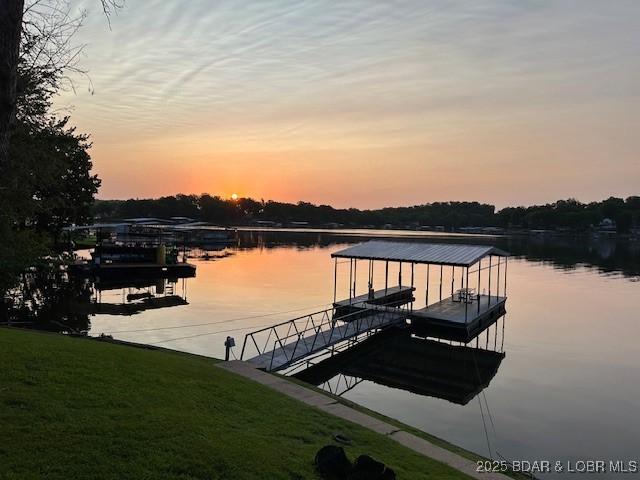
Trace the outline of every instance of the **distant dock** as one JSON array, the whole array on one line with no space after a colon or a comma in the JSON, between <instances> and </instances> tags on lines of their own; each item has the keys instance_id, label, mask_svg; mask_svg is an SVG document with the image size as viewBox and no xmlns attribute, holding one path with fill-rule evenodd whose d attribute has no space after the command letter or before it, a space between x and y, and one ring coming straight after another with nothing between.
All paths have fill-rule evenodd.
<instances>
[{"instance_id":1,"label":"distant dock","mask_svg":"<svg viewBox=\"0 0 640 480\"><path fill-rule=\"evenodd\" d=\"M165 278L169 277L184 278L194 277L196 272L196 266L189 263L163 264L159 263L120 263L104 264L83 263L79 264L73 264L69 266L70 273L91 275L106 279L139 278Z\"/></svg>"}]
</instances>

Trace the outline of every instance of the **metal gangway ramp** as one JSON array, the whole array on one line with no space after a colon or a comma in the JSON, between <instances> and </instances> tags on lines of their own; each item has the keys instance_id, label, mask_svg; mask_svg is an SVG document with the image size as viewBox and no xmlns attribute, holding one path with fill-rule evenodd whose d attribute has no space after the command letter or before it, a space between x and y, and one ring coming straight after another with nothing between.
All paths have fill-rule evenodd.
<instances>
[{"instance_id":1,"label":"metal gangway ramp","mask_svg":"<svg viewBox=\"0 0 640 480\"><path fill-rule=\"evenodd\" d=\"M404 323L407 317L406 311L401 308L361 303L361 310L342 316L335 316L336 308L331 308L309 314L249 333L245 337L242 349L241 358L257 368L271 372L284 369L309 356L347 340L354 339L364 334Z\"/></svg>"}]
</instances>

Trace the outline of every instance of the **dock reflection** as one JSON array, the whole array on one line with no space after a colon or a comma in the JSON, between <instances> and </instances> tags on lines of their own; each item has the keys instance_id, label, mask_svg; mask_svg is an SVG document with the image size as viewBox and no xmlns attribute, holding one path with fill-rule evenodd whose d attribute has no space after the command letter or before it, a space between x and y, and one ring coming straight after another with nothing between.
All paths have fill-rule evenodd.
<instances>
[{"instance_id":1,"label":"dock reflection","mask_svg":"<svg viewBox=\"0 0 640 480\"><path fill-rule=\"evenodd\" d=\"M81 312L91 315L99 314L114 315L135 315L148 310L188 305L187 298L187 278L166 278L161 277L150 279L108 280L95 279L93 294L89 302L78 303L74 305L77 312Z\"/></svg>"},{"instance_id":2,"label":"dock reflection","mask_svg":"<svg viewBox=\"0 0 640 480\"><path fill-rule=\"evenodd\" d=\"M408 329L391 329L372 336L358 344L308 367L293 376L307 383L318 386L336 395L344 395L364 380L425 396L440 398L459 405L465 405L486 388L495 376L505 356L503 349L505 316L468 345L419 337L416 332Z\"/></svg>"},{"instance_id":3,"label":"dock reflection","mask_svg":"<svg viewBox=\"0 0 640 480\"><path fill-rule=\"evenodd\" d=\"M187 288L188 278L178 278L165 275L154 277L104 278L70 275L63 271L55 272L34 272L24 275L21 282L0 305L0 324L79 335L86 335L91 328L91 317L98 314L108 315L131 316L150 310L188 305L187 296Z\"/></svg>"}]
</instances>

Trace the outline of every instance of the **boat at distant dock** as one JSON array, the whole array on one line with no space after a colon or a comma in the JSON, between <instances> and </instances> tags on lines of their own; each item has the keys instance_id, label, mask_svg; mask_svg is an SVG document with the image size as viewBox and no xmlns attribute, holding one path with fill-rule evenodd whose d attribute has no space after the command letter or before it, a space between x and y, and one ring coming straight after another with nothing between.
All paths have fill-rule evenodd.
<instances>
[{"instance_id":1,"label":"boat at distant dock","mask_svg":"<svg viewBox=\"0 0 640 480\"><path fill-rule=\"evenodd\" d=\"M164 228L157 228L151 225L129 224L96 224L80 228L95 232L96 242L94 249L90 252L91 258L78 261L68 266L70 274L91 276L110 279L119 278L183 278L195 276L196 266L186 262L186 246L185 242L179 243L180 235L176 235Z\"/></svg>"}]
</instances>

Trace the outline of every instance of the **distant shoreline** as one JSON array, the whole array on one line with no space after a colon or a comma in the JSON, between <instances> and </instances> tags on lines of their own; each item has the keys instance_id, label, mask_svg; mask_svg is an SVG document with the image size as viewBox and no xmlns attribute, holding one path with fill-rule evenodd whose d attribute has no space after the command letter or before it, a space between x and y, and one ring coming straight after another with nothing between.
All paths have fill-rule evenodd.
<instances>
[{"instance_id":1,"label":"distant shoreline","mask_svg":"<svg viewBox=\"0 0 640 480\"><path fill-rule=\"evenodd\" d=\"M640 241L640 234L624 234L613 232L591 232L569 231L539 230L506 230L501 232L485 233L450 231L441 231L402 229L358 228L359 227L345 228L305 227L273 227L238 225L230 227L239 231L254 232L312 233L338 234L362 237L374 236L387 237L434 238L467 238L471 237L486 238L496 238L512 236L543 237L576 237L607 238Z\"/></svg>"}]
</instances>

